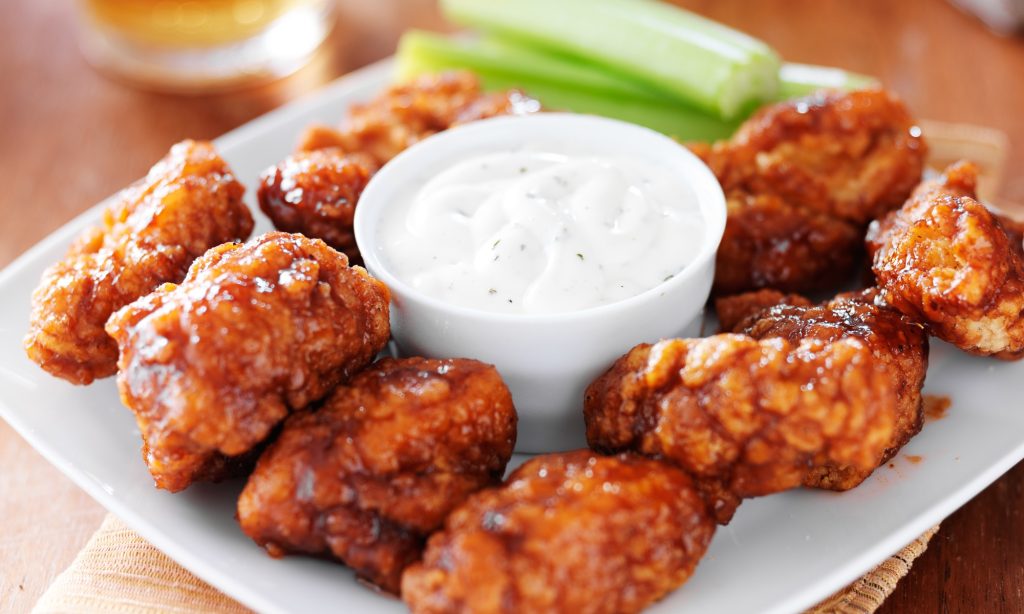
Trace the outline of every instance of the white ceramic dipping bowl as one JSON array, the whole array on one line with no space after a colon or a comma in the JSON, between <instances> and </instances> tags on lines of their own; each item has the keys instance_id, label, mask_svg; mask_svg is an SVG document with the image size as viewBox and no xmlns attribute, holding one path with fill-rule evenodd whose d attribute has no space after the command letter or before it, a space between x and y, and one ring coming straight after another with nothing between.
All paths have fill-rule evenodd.
<instances>
[{"instance_id":1,"label":"white ceramic dipping bowl","mask_svg":"<svg viewBox=\"0 0 1024 614\"><path fill-rule=\"evenodd\" d=\"M494 364L510 388L520 418L516 451L534 453L564 450L585 446L583 398L585 387L635 344L672 337L697 335L714 274L715 255L724 230L726 214L723 192L711 172L696 156L668 137L637 125L593 116L557 113L546 113L522 117L502 117L475 122L442 132L414 145L384 166L372 179L360 198L354 222L356 237L369 272L389 286L392 293L392 332L401 354L434 357L468 357ZM552 314L523 314L493 313L450 304L421 292L393 274L379 234L381 222L403 198L411 198L419 188L439 172L472 156L529 148L571 154L632 157L665 167L684 181L700 209L705 223L705 236L698 256L680 273L646 292L624 300L583 310Z\"/></svg>"}]
</instances>

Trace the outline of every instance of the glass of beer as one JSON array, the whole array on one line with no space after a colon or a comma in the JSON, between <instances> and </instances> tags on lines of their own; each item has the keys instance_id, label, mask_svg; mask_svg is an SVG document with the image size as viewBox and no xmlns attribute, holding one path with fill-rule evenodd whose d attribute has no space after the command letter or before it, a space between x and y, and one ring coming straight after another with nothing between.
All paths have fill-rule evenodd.
<instances>
[{"instance_id":1,"label":"glass of beer","mask_svg":"<svg viewBox=\"0 0 1024 614\"><path fill-rule=\"evenodd\" d=\"M201 93L226 89L287 75L304 65L324 40L330 29L328 0L80 0L82 15L82 49L88 61L99 69L150 89L188 93Z\"/></svg>"}]
</instances>

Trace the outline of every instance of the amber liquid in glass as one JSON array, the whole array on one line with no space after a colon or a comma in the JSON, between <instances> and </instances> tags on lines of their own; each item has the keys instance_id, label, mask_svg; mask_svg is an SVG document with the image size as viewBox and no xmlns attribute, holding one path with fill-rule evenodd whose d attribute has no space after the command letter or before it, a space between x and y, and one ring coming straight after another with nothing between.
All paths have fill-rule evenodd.
<instances>
[{"instance_id":1,"label":"amber liquid in glass","mask_svg":"<svg viewBox=\"0 0 1024 614\"><path fill-rule=\"evenodd\" d=\"M261 32L272 22L299 5L309 4L308 0L85 0L87 14L100 25L113 29L122 35L141 43L185 47L212 46L244 40Z\"/></svg>"},{"instance_id":2,"label":"amber liquid in glass","mask_svg":"<svg viewBox=\"0 0 1024 614\"><path fill-rule=\"evenodd\" d=\"M224 84L235 84L258 77L282 76L302 65L325 37L328 29L327 0L81 0L84 25L82 47L88 59L99 68L151 88L179 91L208 91Z\"/></svg>"}]
</instances>

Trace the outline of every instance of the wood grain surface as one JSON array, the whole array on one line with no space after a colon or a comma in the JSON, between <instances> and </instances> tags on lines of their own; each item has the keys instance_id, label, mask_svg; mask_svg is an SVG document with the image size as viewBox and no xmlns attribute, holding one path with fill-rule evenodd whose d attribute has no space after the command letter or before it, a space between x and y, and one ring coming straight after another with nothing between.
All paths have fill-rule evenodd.
<instances>
[{"instance_id":1,"label":"wood grain surface","mask_svg":"<svg viewBox=\"0 0 1024 614\"><path fill-rule=\"evenodd\" d=\"M409 26L446 30L433 0L338 0L337 27L328 45L310 66L284 81L227 95L183 98L140 92L98 75L84 63L76 48L73 2L0 1L0 215L0 267L84 209L140 176L174 142L185 137L212 138L342 74L393 52L398 35ZM681 0L681 4L767 40L789 60L838 66L874 75L901 95L919 117L992 126L1005 131L1013 144L1000 196L1003 203L1024 203L1024 40L999 38L942 0L827 2L819 0ZM1024 612L1024 465L1018 466L947 520L927 551L883 608L882 612ZM6 524L0 538L0 611L27 612L55 575L69 563L102 518L104 511L42 459L4 423L0 421L0 516Z\"/></svg>"}]
</instances>

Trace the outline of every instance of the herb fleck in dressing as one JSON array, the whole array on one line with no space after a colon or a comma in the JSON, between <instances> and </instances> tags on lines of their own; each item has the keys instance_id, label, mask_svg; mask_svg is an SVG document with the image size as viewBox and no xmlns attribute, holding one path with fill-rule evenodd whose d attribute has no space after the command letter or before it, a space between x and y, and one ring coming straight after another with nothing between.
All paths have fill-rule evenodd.
<instances>
[{"instance_id":1,"label":"herb fleck in dressing","mask_svg":"<svg viewBox=\"0 0 1024 614\"><path fill-rule=\"evenodd\" d=\"M696 257L704 240L704 222L692 189L668 170L648 161L623 157L570 156L551 152L530 150L489 154L465 160L439 173L396 205L381 227L381 240L389 264L396 275L419 290L449 303L492 312L527 313L555 313L585 309L633 297L674 277Z\"/></svg>"}]
</instances>

